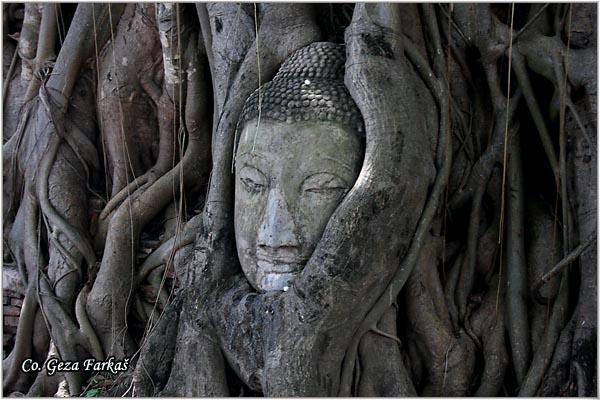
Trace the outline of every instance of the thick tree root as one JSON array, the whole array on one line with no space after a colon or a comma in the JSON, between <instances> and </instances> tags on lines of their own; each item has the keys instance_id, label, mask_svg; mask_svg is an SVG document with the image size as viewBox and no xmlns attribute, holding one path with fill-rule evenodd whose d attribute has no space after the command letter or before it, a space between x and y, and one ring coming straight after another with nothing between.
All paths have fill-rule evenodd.
<instances>
[{"instance_id":1,"label":"thick tree root","mask_svg":"<svg viewBox=\"0 0 600 400\"><path fill-rule=\"evenodd\" d=\"M440 198L448 179L452 162L452 151L451 138L448 133L449 125L449 117L447 113L448 103L446 82L443 75L438 72L437 77L438 81L437 85L438 89L433 92L438 108L440 119L440 146L444 149L442 167L437 175L428 200L424 209L409 249L397 271L390 281L387 288L365 317L352 340L343 363L339 395L347 397L350 393L350 379L357 352L357 348L361 337L368 331L368 327L376 324L390 305L390 298L395 298L404 285L417 261L424 238L430 226L438 207ZM355 10L355 18L358 24L360 20L359 14ZM362 17L370 21L370 19L364 10ZM373 27L361 27L357 29L368 29ZM358 93L352 94L359 97ZM433 76L432 72L427 75Z\"/></svg>"},{"instance_id":2,"label":"thick tree root","mask_svg":"<svg viewBox=\"0 0 600 400\"><path fill-rule=\"evenodd\" d=\"M544 334L543 340L533 357L526 376L520 388L519 393L520 396L534 396L539 388L545 373L552 360L552 354L558 340L561 332L567 322L569 287L569 274L567 270L562 275L561 283L558 295L552 309L552 313Z\"/></svg>"},{"instance_id":3,"label":"thick tree root","mask_svg":"<svg viewBox=\"0 0 600 400\"><path fill-rule=\"evenodd\" d=\"M197 96L203 95L201 70L194 39L189 41L186 57L194 68L188 73L187 80L189 96L186 100L186 121L189 143L181 161L172 169L157 180L145 190L136 192L121 204L113 216L109 225L104 254L98 275L90 292L87 308L92 323L98 331L105 352L122 356L133 353L135 346L127 330L127 311L133 299L135 279L133 272L138 237L145 225L149 222L172 200L173 192L176 188L182 189L201 183L207 176L207 166L210 148L206 131L199 128L206 125L197 118L204 115L203 108L192 110L187 107L203 107L203 100Z\"/></svg>"}]
</instances>

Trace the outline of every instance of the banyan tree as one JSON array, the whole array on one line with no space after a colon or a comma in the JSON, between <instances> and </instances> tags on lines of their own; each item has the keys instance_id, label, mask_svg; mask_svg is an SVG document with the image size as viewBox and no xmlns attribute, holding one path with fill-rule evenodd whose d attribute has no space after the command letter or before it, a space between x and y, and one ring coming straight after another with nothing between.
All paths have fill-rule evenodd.
<instances>
[{"instance_id":1,"label":"banyan tree","mask_svg":"<svg viewBox=\"0 0 600 400\"><path fill-rule=\"evenodd\" d=\"M125 396L596 396L597 50L596 4L3 3L3 290L16 293L16 334L4 342L3 389L5 395L125 395Z\"/></svg>"}]
</instances>

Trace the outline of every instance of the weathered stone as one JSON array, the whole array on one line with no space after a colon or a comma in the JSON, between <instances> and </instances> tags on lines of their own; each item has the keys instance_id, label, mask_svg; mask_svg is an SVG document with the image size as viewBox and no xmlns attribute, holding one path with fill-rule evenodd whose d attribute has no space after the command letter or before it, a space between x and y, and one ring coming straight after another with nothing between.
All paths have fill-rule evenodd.
<instances>
[{"instance_id":1,"label":"weathered stone","mask_svg":"<svg viewBox=\"0 0 600 400\"><path fill-rule=\"evenodd\" d=\"M291 125L281 122L263 121L257 131L255 123L248 123L241 134L236 163L235 214L235 228L238 253L243 271L253 287L259 291L285 290L302 270L317 244L330 217L356 180L361 165L363 152L359 138L338 124L330 122L302 121Z\"/></svg>"},{"instance_id":2,"label":"weathered stone","mask_svg":"<svg viewBox=\"0 0 600 400\"><path fill-rule=\"evenodd\" d=\"M246 102L238 128L240 133L236 157L235 222L236 243L242 268L251 285L258 291L288 290L293 280L302 270L315 248L331 215L354 183L358 175L364 152L361 139L363 124L361 115L343 83L345 55L343 46L330 43L314 43L299 50L284 62L273 80L257 90ZM273 112L274 104L288 105L278 113Z\"/></svg>"},{"instance_id":3,"label":"weathered stone","mask_svg":"<svg viewBox=\"0 0 600 400\"><path fill-rule=\"evenodd\" d=\"M16 328L18 325L19 318L16 316L5 316L3 319L4 323L4 327L8 332L13 331L9 328L15 328L14 332L16 332Z\"/></svg>"},{"instance_id":4,"label":"weathered stone","mask_svg":"<svg viewBox=\"0 0 600 400\"><path fill-rule=\"evenodd\" d=\"M340 123L343 127L364 137L364 128L361 114L345 86L343 82L345 55L345 49L343 45L325 42L316 42L300 49L284 62L273 80L260 87L246 101L238 126L240 130L251 120L258 118L289 123L311 120L323 120L322 116L326 114L328 121ZM351 112L335 118L335 110L351 110Z\"/></svg>"},{"instance_id":5,"label":"weathered stone","mask_svg":"<svg viewBox=\"0 0 600 400\"><path fill-rule=\"evenodd\" d=\"M14 340L14 334L12 334L4 332L3 335L3 347L6 347L10 345Z\"/></svg>"},{"instance_id":6,"label":"weathered stone","mask_svg":"<svg viewBox=\"0 0 600 400\"><path fill-rule=\"evenodd\" d=\"M19 298L11 298L10 303L12 305L18 306L22 306L23 302L23 299Z\"/></svg>"},{"instance_id":7,"label":"weathered stone","mask_svg":"<svg viewBox=\"0 0 600 400\"><path fill-rule=\"evenodd\" d=\"M9 316L19 316L21 311L20 307L12 306L3 306L3 313L4 317Z\"/></svg>"}]
</instances>

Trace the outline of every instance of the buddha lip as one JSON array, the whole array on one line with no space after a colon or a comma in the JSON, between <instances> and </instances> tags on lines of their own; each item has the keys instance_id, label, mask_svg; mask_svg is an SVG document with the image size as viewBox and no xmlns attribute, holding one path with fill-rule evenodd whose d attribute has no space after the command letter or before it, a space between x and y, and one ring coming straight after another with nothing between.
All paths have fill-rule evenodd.
<instances>
[{"instance_id":1,"label":"buddha lip","mask_svg":"<svg viewBox=\"0 0 600 400\"><path fill-rule=\"evenodd\" d=\"M260 259L260 257L257 261L257 265L262 268L266 269L270 273L286 273L297 272L302 269L302 264L295 262L285 262Z\"/></svg>"},{"instance_id":2,"label":"buddha lip","mask_svg":"<svg viewBox=\"0 0 600 400\"><path fill-rule=\"evenodd\" d=\"M265 263L276 265L281 264L301 264L306 263L307 259L297 256L291 255L286 255L276 254L265 252L259 250L256 255L258 261Z\"/></svg>"}]
</instances>

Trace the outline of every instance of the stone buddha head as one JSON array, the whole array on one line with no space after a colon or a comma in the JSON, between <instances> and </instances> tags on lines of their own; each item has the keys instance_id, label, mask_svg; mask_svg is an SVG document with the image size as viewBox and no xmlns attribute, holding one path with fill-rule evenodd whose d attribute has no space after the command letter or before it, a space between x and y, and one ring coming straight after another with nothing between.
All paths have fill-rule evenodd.
<instances>
[{"instance_id":1,"label":"stone buddha head","mask_svg":"<svg viewBox=\"0 0 600 400\"><path fill-rule=\"evenodd\" d=\"M259 292L286 290L302 270L318 243L330 217L358 178L364 154L364 130L361 114L343 83L345 57L344 46L323 42L312 44L300 49L284 62L273 80L259 88L247 99L238 125L235 158L235 233L238 256L244 273L252 286Z\"/></svg>"}]
</instances>

